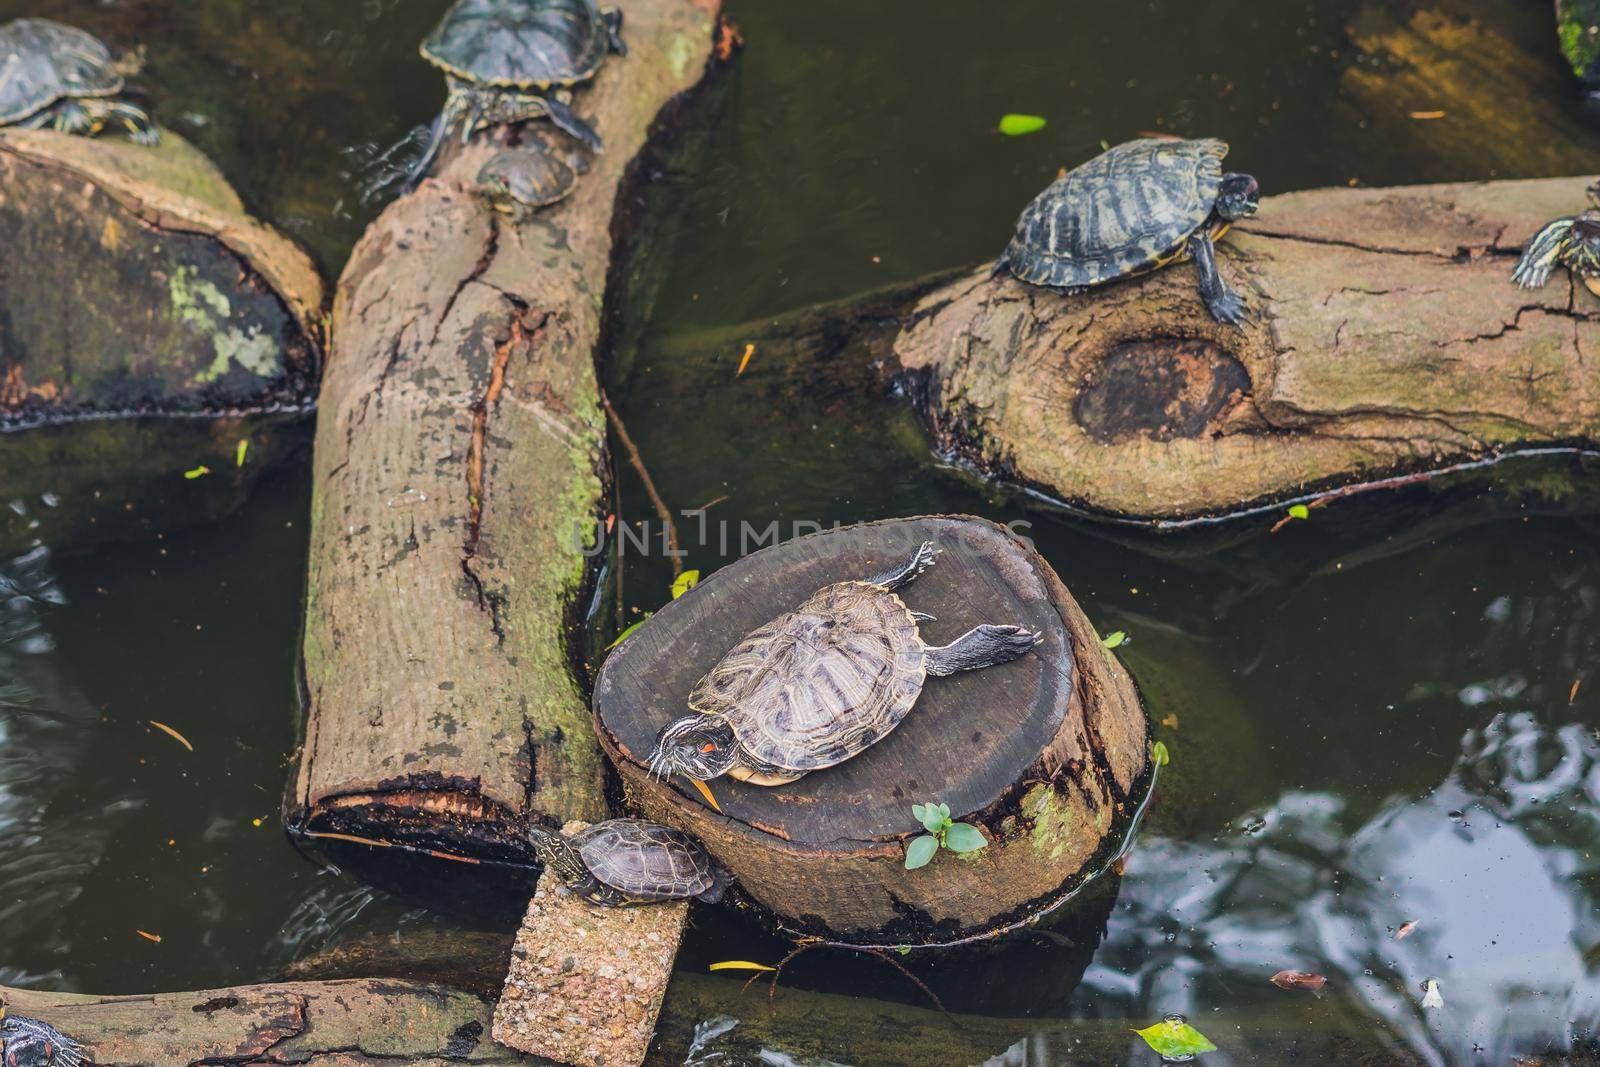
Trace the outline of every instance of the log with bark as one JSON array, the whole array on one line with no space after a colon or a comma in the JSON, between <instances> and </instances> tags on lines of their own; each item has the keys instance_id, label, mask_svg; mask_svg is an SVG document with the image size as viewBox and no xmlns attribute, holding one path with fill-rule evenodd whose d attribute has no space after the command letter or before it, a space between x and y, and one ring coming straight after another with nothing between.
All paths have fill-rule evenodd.
<instances>
[{"instance_id":1,"label":"log with bark","mask_svg":"<svg viewBox=\"0 0 1600 1067\"><path fill-rule=\"evenodd\" d=\"M989 276L987 268L664 343L669 353L722 352L756 341L772 382L819 381L815 388L874 388L879 364L907 384L938 449L977 473L1023 487L1044 503L1171 528L1195 520L1271 508L1263 528L1282 515L1281 503L1342 496L1390 477L1419 478L1519 455L1600 447L1599 301L1559 271L1541 291L1519 290L1508 276L1522 245L1545 221L1586 205L1585 178L1372 189L1327 189L1265 198L1258 216L1234 228L1219 247L1223 275L1250 300L1254 318L1243 331L1216 325L1199 302L1192 268L1184 264L1071 297Z\"/></svg>"},{"instance_id":2,"label":"log with bark","mask_svg":"<svg viewBox=\"0 0 1600 1067\"><path fill-rule=\"evenodd\" d=\"M607 141L570 198L518 224L496 215L472 191L485 156L507 137L570 152L547 122L497 132L446 158L436 176L390 206L359 242L338 286L316 444L304 667L307 699L305 737L288 803L291 826L436 845L471 854L527 856L517 822L604 818L604 771L569 652L591 575L587 553L601 505L605 434L594 369L619 191L661 111L700 81L710 55L716 4L710 0L635 0L623 4L630 55L610 59L574 102Z\"/></svg>"},{"instance_id":3,"label":"log with bark","mask_svg":"<svg viewBox=\"0 0 1600 1067\"><path fill-rule=\"evenodd\" d=\"M1144 714L1131 682L1042 557L1005 529L981 519L933 517L861 525L804 537L752 554L722 569L659 613L611 652L596 681L594 703L600 738L621 774L630 799L646 816L693 833L736 877L743 896L796 932L859 943L942 944L987 934L1036 914L1083 880L1126 824L1146 762ZM712 810L682 783L654 781L645 768L656 732L688 711L687 698L696 681L748 633L831 582L865 578L906 560L923 540L940 546L937 563L902 593L912 609L936 616L920 625L928 644L944 644L984 621L1024 625L1045 635L1035 651L1009 664L928 680L910 714L891 734L854 758L779 788L762 788L719 777L712 786L723 813ZM905 869L905 846L922 831L910 807L927 801L946 803L956 819L981 826L991 842L980 852L959 859L947 852L922 869Z\"/></svg>"}]
</instances>

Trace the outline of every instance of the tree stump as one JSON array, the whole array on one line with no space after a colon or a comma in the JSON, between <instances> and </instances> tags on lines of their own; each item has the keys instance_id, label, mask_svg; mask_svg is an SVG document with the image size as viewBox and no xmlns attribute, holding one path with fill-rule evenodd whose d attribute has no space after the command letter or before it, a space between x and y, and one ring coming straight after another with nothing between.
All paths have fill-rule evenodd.
<instances>
[{"instance_id":1,"label":"tree stump","mask_svg":"<svg viewBox=\"0 0 1600 1067\"><path fill-rule=\"evenodd\" d=\"M308 699L305 738L287 807L290 826L440 847L470 855L528 857L519 824L605 818L604 770L569 651L581 615L606 468L595 364L620 188L662 110L701 80L710 54L716 4L703 0L624 1L629 55L612 57L574 100L607 141L570 197L520 222L501 217L473 193L483 161L508 137L564 153L571 147L544 121L478 138L371 224L340 279L333 315L333 348L320 402L315 458L304 668Z\"/></svg>"},{"instance_id":2,"label":"tree stump","mask_svg":"<svg viewBox=\"0 0 1600 1067\"><path fill-rule=\"evenodd\" d=\"M1028 544L985 519L929 517L868 524L807 536L753 554L724 568L657 614L611 653L597 679L593 706L602 743L618 767L630 798L647 816L694 834L733 872L745 897L800 932L861 943L932 944L981 935L1033 913L1075 885L1120 826L1146 762L1144 714L1131 681L1047 564ZM1009 664L929 680L915 706L894 732L855 758L781 788L760 788L722 777L711 784L725 814L715 812L681 782L654 782L643 767L659 728L687 711L687 696L698 679L750 631L832 582L863 578L907 559L924 539L941 547L936 565L900 593L911 608L937 616L920 627L926 642L942 645L982 622L1021 624L1045 634L1035 651ZM921 870L904 869L905 843L921 832L910 806L929 801L946 803L955 817L982 827L991 844L966 858L945 852Z\"/></svg>"},{"instance_id":3,"label":"tree stump","mask_svg":"<svg viewBox=\"0 0 1600 1067\"><path fill-rule=\"evenodd\" d=\"M0 429L114 415L219 415L307 406L315 386L318 357L315 320L322 310L323 288L308 257L291 242L246 215L236 195L209 160L168 130L154 150L110 137L96 139L12 128L0 131L0 339Z\"/></svg>"}]
</instances>

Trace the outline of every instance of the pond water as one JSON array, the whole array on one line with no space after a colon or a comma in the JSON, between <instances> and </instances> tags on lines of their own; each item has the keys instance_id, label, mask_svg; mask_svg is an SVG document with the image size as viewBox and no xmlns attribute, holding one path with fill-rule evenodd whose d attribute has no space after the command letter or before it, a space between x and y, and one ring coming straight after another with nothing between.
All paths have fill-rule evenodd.
<instances>
[{"instance_id":1,"label":"pond water","mask_svg":"<svg viewBox=\"0 0 1600 1067\"><path fill-rule=\"evenodd\" d=\"M1490 1063L1592 1047L1600 1015L1599 735L1600 483L1562 463L1339 505L1269 536L1270 519L1180 538L1138 535L1035 510L938 462L902 401L888 392L797 380L760 360L735 377L741 346L697 345L697 335L992 257L1020 207L1063 166L1147 129L1223 136L1267 190L1488 177L1448 169L1425 139L1377 131L1341 91L1355 1L985 5L728 1L750 45L689 114L687 126L657 161L605 377L666 501L739 528L959 511L1033 522L1030 533L1103 633L1117 629L1173 762L1126 872L1043 935L988 954L909 964L954 1011L1016 1020L994 1026L993 1063L1155 1062L1130 1034L1089 1047L1084 1036L1181 1011L1222 1048L1205 1063L1259 1063L1272 1033L1412 1052L1427 1063ZM283 837L277 811L293 748L308 472L304 464L268 481L231 517L87 554L50 543L0 564L0 788L0 982L110 993L270 980L301 958L362 937L511 929L518 888L462 887L424 866L397 889L376 888L298 853ZM0 16L51 14L147 50L150 107L215 158L257 213L305 242L331 276L378 207L385 152L427 120L443 94L413 47L446 5L440 1L0 0ZM921 1005L921 994L886 966L813 953L784 974L787 987ZM684 948L686 974L720 958L773 960L782 944L708 915ZM813 1016L822 1060L888 1063L844 999ZM1466 5L1518 42L1550 41L1548 5L1484 0ZM662 560L629 560L625 596L629 618L661 605L671 576ZM703 1041L695 1062L744 1062L739 1037L754 1021ZM1281 968L1325 974L1321 997L1278 990L1266 980ZM1044 132L1008 140L993 129L1008 110L1048 116ZM636 477L621 467L617 502L625 521L650 515ZM709 572L729 559L712 539L690 544L689 565ZM766 1002L755 992L717 1009L754 1020ZM1436 978L1444 1007L1420 1007L1424 979Z\"/></svg>"}]
</instances>

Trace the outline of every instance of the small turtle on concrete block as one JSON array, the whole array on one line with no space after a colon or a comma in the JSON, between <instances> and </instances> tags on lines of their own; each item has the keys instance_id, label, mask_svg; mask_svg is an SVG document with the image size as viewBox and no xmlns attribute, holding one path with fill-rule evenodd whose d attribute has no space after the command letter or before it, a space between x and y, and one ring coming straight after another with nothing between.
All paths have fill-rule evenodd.
<instances>
[{"instance_id":1,"label":"small turtle on concrete block","mask_svg":"<svg viewBox=\"0 0 1600 1067\"><path fill-rule=\"evenodd\" d=\"M642 1063L654 1031L677 951L686 928L689 900L670 900L647 907L593 907L577 894L559 889L560 877L548 872L542 875L513 947L509 971L493 1018L493 1040L526 1053L580 1067ZM577 821L566 824L562 835L572 839L589 827Z\"/></svg>"}]
</instances>

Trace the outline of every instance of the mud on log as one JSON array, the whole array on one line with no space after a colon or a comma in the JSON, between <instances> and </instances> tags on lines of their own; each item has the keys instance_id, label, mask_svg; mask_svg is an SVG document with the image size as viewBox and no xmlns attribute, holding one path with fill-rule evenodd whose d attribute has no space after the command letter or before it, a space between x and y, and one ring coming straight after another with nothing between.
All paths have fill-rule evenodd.
<instances>
[{"instance_id":1,"label":"mud on log","mask_svg":"<svg viewBox=\"0 0 1600 1067\"><path fill-rule=\"evenodd\" d=\"M477 853L526 853L508 823L526 815L549 823L604 818L603 767L567 652L589 562L583 553L602 499L604 436L594 369L618 188L659 112L701 78L710 52L715 4L704 0L623 2L630 56L611 59L575 100L608 144L569 199L515 225L488 209L470 189L492 145L479 142L447 161L437 176L389 207L362 238L339 284L316 445L307 627L304 648L308 715L298 774L289 799L291 825L384 838L412 838ZM545 122L518 133L570 151Z\"/></svg>"},{"instance_id":2,"label":"mud on log","mask_svg":"<svg viewBox=\"0 0 1600 1067\"><path fill-rule=\"evenodd\" d=\"M1047 564L1025 543L984 519L936 517L868 524L804 537L754 554L718 571L691 593L671 603L612 652L595 683L597 727L635 805L648 816L694 834L735 874L744 897L801 932L865 943L939 943L986 932L1039 908L1075 883L1121 825L1146 762L1144 714L1131 682ZM893 733L852 760L771 790L720 778L711 785L725 814L719 815L680 782L654 782L643 767L659 728L687 712L687 696L698 679L746 634L830 582L868 576L907 559L924 539L942 548L937 564L902 592L909 606L937 617L920 628L928 644L943 644L983 621L1024 625L1046 635L1036 651L1010 664L929 680L915 706ZM965 859L946 852L918 871L904 869L904 845L921 831L909 808L926 800L947 803L956 819L981 824L992 843Z\"/></svg>"}]
</instances>

